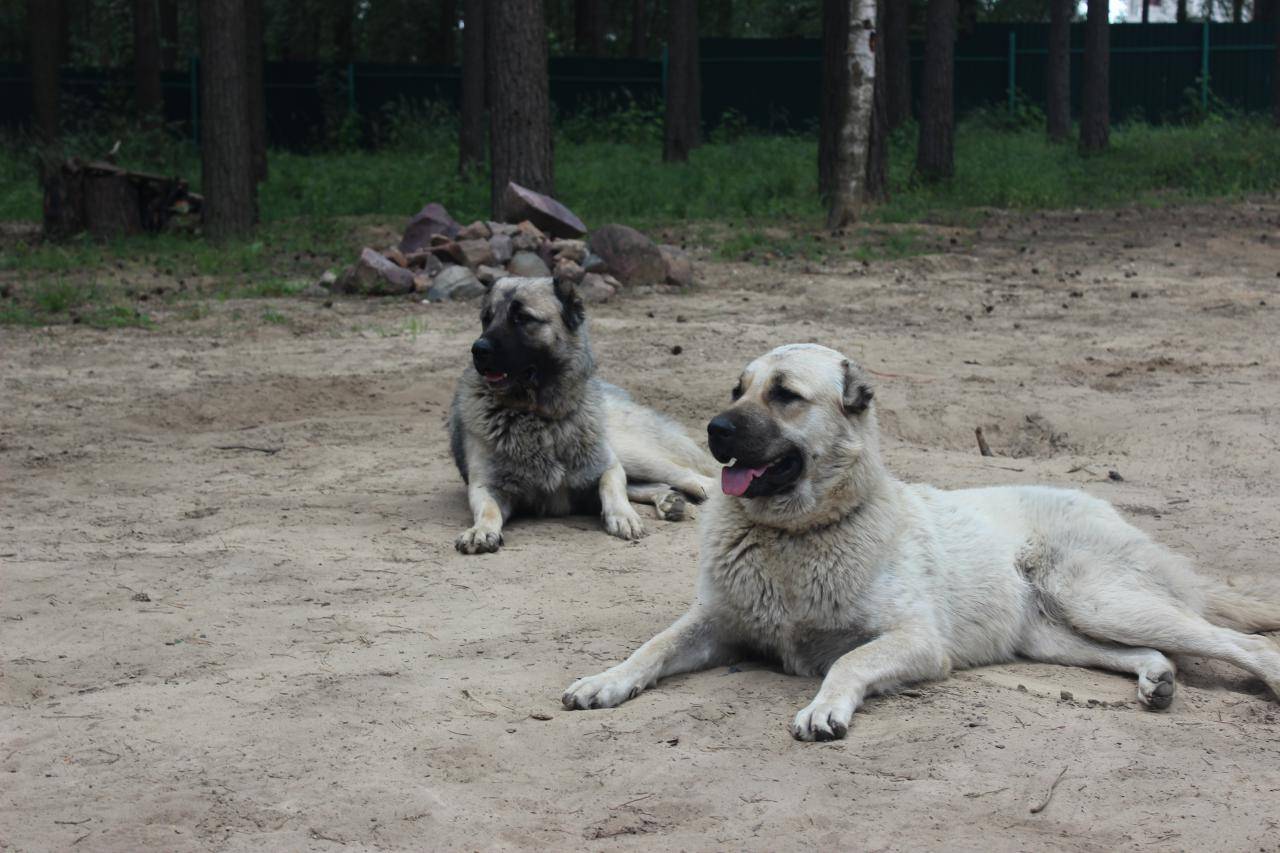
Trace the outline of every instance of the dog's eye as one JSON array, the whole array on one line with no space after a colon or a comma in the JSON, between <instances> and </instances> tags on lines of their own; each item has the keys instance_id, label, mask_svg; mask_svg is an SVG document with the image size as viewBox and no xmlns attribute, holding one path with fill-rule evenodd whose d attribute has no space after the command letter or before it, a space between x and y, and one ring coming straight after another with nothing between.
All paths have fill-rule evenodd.
<instances>
[{"instance_id":1,"label":"dog's eye","mask_svg":"<svg viewBox=\"0 0 1280 853\"><path fill-rule=\"evenodd\" d=\"M771 399L775 402L785 405L786 404L803 400L804 398L800 395L783 386L775 386L771 392Z\"/></svg>"},{"instance_id":2,"label":"dog's eye","mask_svg":"<svg viewBox=\"0 0 1280 853\"><path fill-rule=\"evenodd\" d=\"M512 317L512 322L516 325L535 324L543 321L532 315L520 312L521 313L515 313Z\"/></svg>"},{"instance_id":3,"label":"dog's eye","mask_svg":"<svg viewBox=\"0 0 1280 853\"><path fill-rule=\"evenodd\" d=\"M742 396L743 392L743 388L740 382L739 384L735 386L731 392L731 396L732 400L736 401Z\"/></svg>"}]
</instances>

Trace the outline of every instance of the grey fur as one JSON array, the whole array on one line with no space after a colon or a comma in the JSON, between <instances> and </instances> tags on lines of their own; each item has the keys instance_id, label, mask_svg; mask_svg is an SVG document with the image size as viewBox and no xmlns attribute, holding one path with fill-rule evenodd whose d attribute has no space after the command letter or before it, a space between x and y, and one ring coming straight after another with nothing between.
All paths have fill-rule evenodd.
<instances>
[{"instance_id":1,"label":"grey fur","mask_svg":"<svg viewBox=\"0 0 1280 853\"><path fill-rule=\"evenodd\" d=\"M597 378L582 307L569 285L546 278L507 278L496 283L484 301L482 316L487 317L486 334L502 334L530 353L540 366L536 382L495 387L470 365L458 381L450 419L450 449L467 488L476 523L455 542L463 553L495 552L502 544L501 526L513 514L562 515L574 512L600 512L610 534L633 540L645 533L627 495L653 504L662 518L683 518L685 502L675 489L697 502L707 497L715 465L678 424L634 402L626 392ZM518 328L512 323L515 311L537 319Z\"/></svg>"}]
</instances>

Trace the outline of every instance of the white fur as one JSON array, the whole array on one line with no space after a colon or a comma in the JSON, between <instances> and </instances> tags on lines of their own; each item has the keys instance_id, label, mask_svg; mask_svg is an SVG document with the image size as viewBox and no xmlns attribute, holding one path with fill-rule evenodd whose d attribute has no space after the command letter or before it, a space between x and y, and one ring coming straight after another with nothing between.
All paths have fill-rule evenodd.
<instances>
[{"instance_id":1,"label":"white fur","mask_svg":"<svg viewBox=\"0 0 1280 853\"><path fill-rule=\"evenodd\" d=\"M888 474L880 458L874 406L852 415L843 406L852 383L866 383L860 371L839 353L810 344L775 349L746 368L740 405L767 406L762 389L781 371L807 400L769 411L788 439L805 452L806 468L800 482L783 494L752 499L714 495L702 516L698 596L687 614L620 665L570 686L563 699L569 709L616 706L667 675L729 662L744 651L779 660L788 673L826 676L816 698L794 718L793 735L803 740L841 738L866 696L910 682L943 678L953 669L1027 658L1058 663L1105 667L1137 674L1139 702L1165 708L1172 699L1174 667L1164 653L1185 653L1221 658L1253 672L1280 695L1280 649L1268 639L1236 631L1280 626L1280 605L1237 595L1194 573L1187 563L1126 522L1108 503L1078 491L1032 486L947 491L903 483Z\"/></svg>"}]
</instances>

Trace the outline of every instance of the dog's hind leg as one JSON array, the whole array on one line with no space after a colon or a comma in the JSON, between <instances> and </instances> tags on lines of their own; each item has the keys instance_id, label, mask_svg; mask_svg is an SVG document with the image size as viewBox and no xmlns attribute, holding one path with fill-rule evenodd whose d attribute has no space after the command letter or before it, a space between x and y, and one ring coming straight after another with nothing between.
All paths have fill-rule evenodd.
<instances>
[{"instance_id":1,"label":"dog's hind leg","mask_svg":"<svg viewBox=\"0 0 1280 853\"><path fill-rule=\"evenodd\" d=\"M658 518L667 521L681 521L687 517L687 500L681 493L664 483L627 483L627 495L630 501L641 503L651 503L655 508Z\"/></svg>"},{"instance_id":2,"label":"dog's hind leg","mask_svg":"<svg viewBox=\"0 0 1280 853\"><path fill-rule=\"evenodd\" d=\"M1171 704L1175 690L1174 676L1177 669L1166 656L1155 649L1116 645L1088 638L1061 624L1041 619L1031 623L1024 633L1018 651L1024 657L1038 661L1073 666L1096 667L1116 671L1136 674L1138 679L1138 699L1141 704L1152 709L1165 709Z\"/></svg>"},{"instance_id":3,"label":"dog's hind leg","mask_svg":"<svg viewBox=\"0 0 1280 853\"><path fill-rule=\"evenodd\" d=\"M1169 599L1152 590L1135 589L1127 584L1074 584L1069 594L1058 599L1069 622L1080 631L1090 636L1127 645L1154 648L1166 653L1209 657L1227 661L1261 678L1280 699L1280 647L1270 639L1215 625L1179 601Z\"/></svg>"}]
</instances>

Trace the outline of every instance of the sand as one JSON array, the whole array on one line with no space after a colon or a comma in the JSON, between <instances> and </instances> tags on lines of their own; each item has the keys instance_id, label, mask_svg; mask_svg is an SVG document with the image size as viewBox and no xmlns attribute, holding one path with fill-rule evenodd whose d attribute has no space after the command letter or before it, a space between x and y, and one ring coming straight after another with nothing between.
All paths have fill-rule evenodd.
<instances>
[{"instance_id":1,"label":"sand","mask_svg":"<svg viewBox=\"0 0 1280 853\"><path fill-rule=\"evenodd\" d=\"M0 849L21 850L703 849L1012 850L1280 850L1280 707L1255 679L1226 665L1182 659L1178 700L1167 714L1141 710L1131 677L1027 662L977 670L868 701L844 742L797 744L787 726L819 685L752 662L672 679L614 711L563 712L558 697L571 680L612 664L677 617L692 594L697 524L656 522L639 544L608 538L593 517L514 522L499 555L461 557L451 543L470 521L443 429L452 388L478 326L473 305L281 300L216 304L203 320L162 322L153 331L0 328ZM814 340L842 349L875 371L888 462L901 477L950 487L1038 482L1078 487L1113 501L1138 525L1220 577L1280 579L1280 250L1280 204L1269 202L1031 216L994 213L978 228L926 228L937 252L901 261L716 263L700 252L696 293L633 292L589 314L602 374L701 433L748 359L779 343ZM982 426L996 457L978 456L974 427ZM284 326L256 320L266 306L290 318Z\"/></svg>"}]
</instances>

